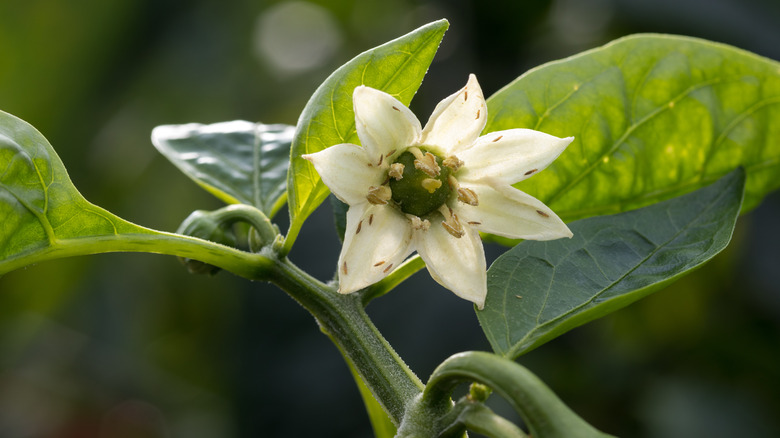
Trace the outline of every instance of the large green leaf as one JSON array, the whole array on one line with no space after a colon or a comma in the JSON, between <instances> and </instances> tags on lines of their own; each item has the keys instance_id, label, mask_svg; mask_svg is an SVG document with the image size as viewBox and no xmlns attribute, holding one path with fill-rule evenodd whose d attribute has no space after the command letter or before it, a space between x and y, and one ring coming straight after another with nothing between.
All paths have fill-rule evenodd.
<instances>
[{"instance_id":1,"label":"large green leaf","mask_svg":"<svg viewBox=\"0 0 780 438\"><path fill-rule=\"evenodd\" d=\"M486 132L514 128L531 128L562 137L575 136L574 143L546 170L516 186L543 201L566 221L629 210L688 192L712 182L738 166L743 166L747 173L745 209L753 208L765 194L780 186L780 63L728 46L691 38L659 35L638 35L620 39L603 47L533 69L488 99L489 117Z\"/></svg>"},{"instance_id":2,"label":"large green leaf","mask_svg":"<svg viewBox=\"0 0 780 438\"><path fill-rule=\"evenodd\" d=\"M199 124L169 125L157 126L152 133L152 141L156 148L184 173L208 191L227 203L241 203L255 206L271 218L282 205L286 197L286 179L294 127L286 125L267 125L245 121L232 121L205 125Z\"/></svg>"},{"instance_id":3,"label":"large green leaf","mask_svg":"<svg viewBox=\"0 0 780 438\"><path fill-rule=\"evenodd\" d=\"M436 52L448 25L447 20L440 20L422 27L406 35L360 54L331 74L313 94L300 116L291 151L291 165L288 177L288 198L291 223L285 244L287 251L291 247L304 221L321 203L329 193L316 171L301 155L317 152L334 145L342 143L360 144L356 133L352 100L353 89L362 84L389 93L407 106L415 94Z\"/></svg>"},{"instance_id":4,"label":"large green leaf","mask_svg":"<svg viewBox=\"0 0 780 438\"><path fill-rule=\"evenodd\" d=\"M484 310L476 312L481 324L495 352L513 359L573 328L623 307L657 290L713 257L728 244L739 212L744 190L744 170L738 169L710 186L689 194L629 212L586 219L571 224L574 238L543 242L525 241L498 258L488 270L488 294Z\"/></svg>"},{"instance_id":5,"label":"large green leaf","mask_svg":"<svg viewBox=\"0 0 780 438\"><path fill-rule=\"evenodd\" d=\"M134 225L89 202L79 193L70 180L63 164L47 140L31 125L7 113L0 111L0 275L23 266L55 258L114 251L131 251L169 254L200 260L254 279L268 262L266 258L203 240L175 234L160 232Z\"/></svg>"}]
</instances>

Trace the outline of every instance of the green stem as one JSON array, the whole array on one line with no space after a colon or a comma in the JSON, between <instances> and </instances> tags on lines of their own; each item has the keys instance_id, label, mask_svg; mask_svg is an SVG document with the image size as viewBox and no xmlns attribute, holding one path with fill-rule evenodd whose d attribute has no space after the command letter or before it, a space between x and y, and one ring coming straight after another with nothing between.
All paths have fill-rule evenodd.
<instances>
[{"instance_id":1,"label":"green stem","mask_svg":"<svg viewBox=\"0 0 780 438\"><path fill-rule=\"evenodd\" d=\"M489 408L482 403L476 402L463 398L457 403L449 414L441 419L441 423L451 425L439 434L438 438L459 438L463 436L464 429L475 432L490 438L528 438L528 435L512 422L496 414Z\"/></svg>"},{"instance_id":2,"label":"green stem","mask_svg":"<svg viewBox=\"0 0 780 438\"><path fill-rule=\"evenodd\" d=\"M513 361L486 352L468 352L455 355L449 358L436 369L429 380L420 402L427 410L439 411L449 402L452 392L457 385L464 382L479 382L492 388L504 397L523 418L529 427L532 436L539 438L603 438L609 436L595 429L569 409L541 380L524 367Z\"/></svg>"},{"instance_id":3,"label":"green stem","mask_svg":"<svg viewBox=\"0 0 780 438\"><path fill-rule=\"evenodd\" d=\"M360 294L342 295L337 293L334 288L323 284L295 266L287 258L275 260L271 280L308 310L316 319L322 331L331 338L357 372L396 425L400 424L409 403L420 394L424 386L382 336L364 311Z\"/></svg>"}]
</instances>

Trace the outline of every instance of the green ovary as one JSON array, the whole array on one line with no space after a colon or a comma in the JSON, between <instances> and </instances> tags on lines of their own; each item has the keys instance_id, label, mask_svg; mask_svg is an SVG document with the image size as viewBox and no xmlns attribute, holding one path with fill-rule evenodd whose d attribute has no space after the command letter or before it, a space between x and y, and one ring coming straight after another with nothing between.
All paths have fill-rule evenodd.
<instances>
[{"instance_id":1,"label":"green ovary","mask_svg":"<svg viewBox=\"0 0 780 438\"><path fill-rule=\"evenodd\" d=\"M392 194L392 198L404 213L422 217L435 211L449 200L452 192L448 180L451 170L450 168L442 166L442 159L436 155L436 160L441 170L438 176L432 177L423 171L415 168L414 162L415 156L408 151L401 154L394 162L404 164L403 178L399 180L391 178L389 184ZM425 179L434 179L441 182L441 186L431 193L422 185Z\"/></svg>"}]
</instances>

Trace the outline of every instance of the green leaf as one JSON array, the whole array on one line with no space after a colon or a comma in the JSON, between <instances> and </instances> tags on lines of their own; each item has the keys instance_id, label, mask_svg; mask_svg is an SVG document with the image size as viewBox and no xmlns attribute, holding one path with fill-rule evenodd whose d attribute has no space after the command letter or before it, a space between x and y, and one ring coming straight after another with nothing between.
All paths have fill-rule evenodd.
<instances>
[{"instance_id":1,"label":"green leaf","mask_svg":"<svg viewBox=\"0 0 780 438\"><path fill-rule=\"evenodd\" d=\"M291 153L291 165L288 177L288 197L291 222L284 249L289 251L304 221L321 203L327 196L329 191L315 170L301 155L314 153L334 145L344 143L360 144L356 133L352 100L353 89L362 84L389 93L407 106L417 91L449 24L446 20L440 20L422 27L406 35L360 54L331 74L315 92L301 114L293 141Z\"/></svg>"},{"instance_id":2,"label":"green leaf","mask_svg":"<svg viewBox=\"0 0 780 438\"><path fill-rule=\"evenodd\" d=\"M731 47L693 38L659 35L636 35L617 40L603 47L532 69L488 99L488 132L514 128L531 128L562 137L575 136L574 143L546 170L516 186L522 190L540 199L567 222L581 218L630 210L685 193L708 184L741 165L747 173L744 209L752 208L769 192L780 187L780 88L780 63Z\"/></svg>"},{"instance_id":3,"label":"green leaf","mask_svg":"<svg viewBox=\"0 0 780 438\"><path fill-rule=\"evenodd\" d=\"M710 259L728 244L740 209L744 187L744 170L738 169L710 186L686 195L629 212L586 219L570 224L574 238L543 242L525 241L500 256L488 270L488 293L485 308L477 314L483 329L496 353L513 359L573 328L623 307L659 289Z\"/></svg>"},{"instance_id":4,"label":"green leaf","mask_svg":"<svg viewBox=\"0 0 780 438\"><path fill-rule=\"evenodd\" d=\"M157 126L152 133L152 141L156 148L184 173L205 189L227 203L241 203L255 206L271 218L285 202L290 148L295 127L279 124L267 125L245 121L231 121L205 125L199 124L169 125Z\"/></svg>"},{"instance_id":5,"label":"green leaf","mask_svg":"<svg viewBox=\"0 0 780 438\"><path fill-rule=\"evenodd\" d=\"M0 275L27 265L55 258L115 251L130 251L168 254L200 260L250 278L258 278L270 262L267 258L196 238L155 231L132 224L89 202L79 193L70 180L63 164L47 140L31 125L7 113L0 111Z\"/></svg>"},{"instance_id":6,"label":"green leaf","mask_svg":"<svg viewBox=\"0 0 780 438\"><path fill-rule=\"evenodd\" d=\"M333 212L334 218L334 223L337 234L339 238L340 242L343 242L346 230L346 215L349 208L349 205L341 201L333 195L330 195L329 198Z\"/></svg>"}]
</instances>

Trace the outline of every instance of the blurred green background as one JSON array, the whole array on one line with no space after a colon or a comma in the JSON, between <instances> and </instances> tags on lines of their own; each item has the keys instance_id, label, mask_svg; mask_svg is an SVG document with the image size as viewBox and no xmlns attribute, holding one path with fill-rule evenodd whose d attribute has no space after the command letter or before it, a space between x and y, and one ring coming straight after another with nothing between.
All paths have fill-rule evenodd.
<instances>
[{"instance_id":1,"label":"blurred green background","mask_svg":"<svg viewBox=\"0 0 780 438\"><path fill-rule=\"evenodd\" d=\"M463 85L473 71L488 96L531 67L637 32L681 33L728 43L780 60L780 4L775 0L572 0L494 1L331 0L327 1L5 0L0 5L0 108L32 123L52 142L85 197L130 221L161 230L173 230L194 209L217 209L221 204L189 181L153 149L148 136L158 124L244 120L293 124L314 89L330 72L356 54L438 18L448 18L452 26L411 108L424 120L439 100ZM279 290L222 273L212 278L191 276L171 257L137 254L110 254L49 262L0 277L0 437L363 437L372 435L359 395L339 354L308 315ZM775 194L741 220L731 247L707 266L664 291L566 335L521 359L583 416L604 431L626 437L780 437L780 196ZM457 351L488 348L469 303L455 298L422 273L368 308L392 344L423 379L444 359ZM332 276L339 248L326 204L307 223L290 258L322 280ZM490 246L490 260L501 251Z\"/></svg>"}]
</instances>

